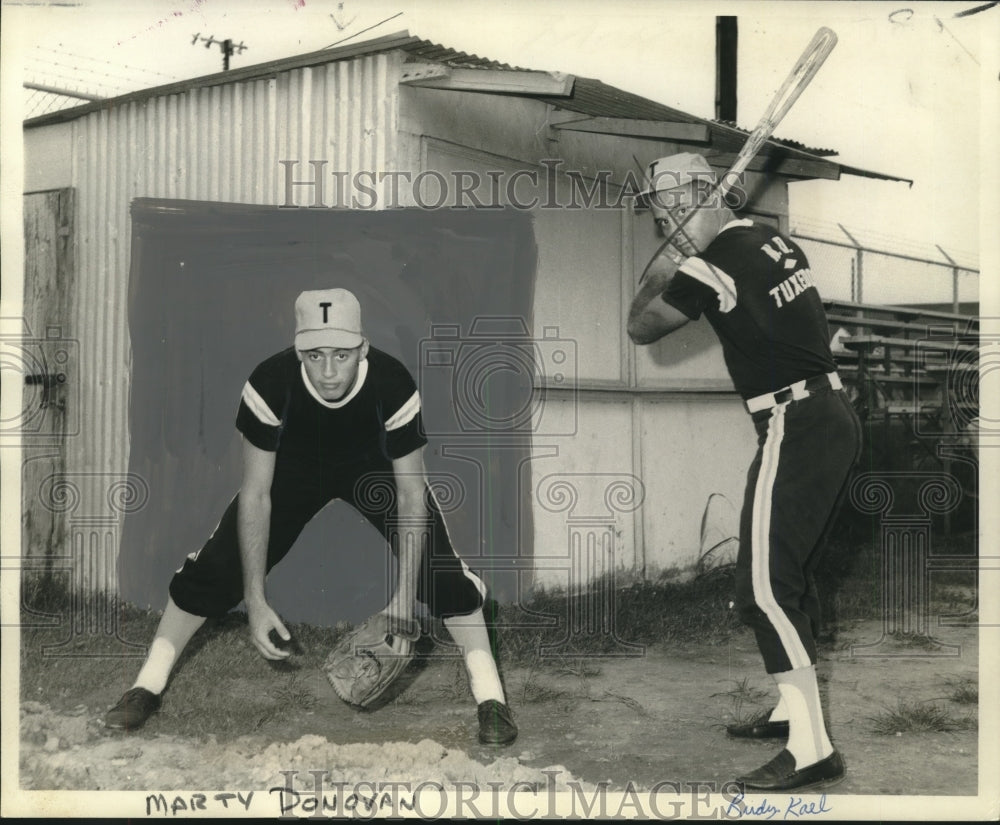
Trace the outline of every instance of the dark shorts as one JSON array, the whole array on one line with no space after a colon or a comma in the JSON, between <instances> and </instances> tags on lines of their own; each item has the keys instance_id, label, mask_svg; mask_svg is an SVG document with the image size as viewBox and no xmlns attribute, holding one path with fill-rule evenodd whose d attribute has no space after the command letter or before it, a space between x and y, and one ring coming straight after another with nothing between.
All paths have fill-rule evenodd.
<instances>
[{"instance_id":1,"label":"dark shorts","mask_svg":"<svg viewBox=\"0 0 1000 825\"><path fill-rule=\"evenodd\" d=\"M758 438L758 450L749 470L740 525L740 541L736 571L736 597L742 620L753 628L768 674L810 666L816 662L815 638L820 622L819 604L813 573L847 491L852 470L861 454L861 425L844 392L827 389L752 415Z\"/></svg>"},{"instance_id":2,"label":"dark shorts","mask_svg":"<svg viewBox=\"0 0 1000 825\"><path fill-rule=\"evenodd\" d=\"M332 500L340 499L354 507L385 537L393 553L397 552L396 488L391 463L370 462L361 465L339 469L334 480L322 483L277 469L271 491L271 514L266 566L268 572L287 555L305 525ZM199 616L222 616L243 600L243 582L237 530L238 495L226 510L217 528L199 552L189 556L170 582L169 595L181 610ZM425 503L430 525L428 546L424 550L416 597L426 605L433 616L443 618L471 613L482 606L486 591L485 584L471 572L454 550L440 509L428 487Z\"/></svg>"}]
</instances>

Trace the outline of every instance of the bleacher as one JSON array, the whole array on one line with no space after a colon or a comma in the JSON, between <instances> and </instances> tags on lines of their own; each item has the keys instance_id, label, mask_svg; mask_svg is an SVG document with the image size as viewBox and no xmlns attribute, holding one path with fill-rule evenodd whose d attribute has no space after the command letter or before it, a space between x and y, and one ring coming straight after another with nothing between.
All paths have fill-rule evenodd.
<instances>
[{"instance_id":1,"label":"bleacher","mask_svg":"<svg viewBox=\"0 0 1000 825\"><path fill-rule=\"evenodd\" d=\"M893 429L903 426L912 438L910 445L921 448L928 457L941 456L938 447L943 441L975 440L975 426L978 416L979 320L972 316L911 307L871 305L840 301L825 301L838 370L858 411L870 430L882 424L887 442ZM898 456L900 470L911 466L913 456Z\"/></svg>"}]
</instances>

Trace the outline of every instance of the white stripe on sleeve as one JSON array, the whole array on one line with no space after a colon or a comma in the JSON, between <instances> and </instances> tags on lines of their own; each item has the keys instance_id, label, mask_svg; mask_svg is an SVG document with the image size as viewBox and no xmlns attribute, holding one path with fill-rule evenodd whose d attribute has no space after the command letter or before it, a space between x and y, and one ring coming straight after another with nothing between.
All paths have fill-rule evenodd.
<instances>
[{"instance_id":1,"label":"white stripe on sleeve","mask_svg":"<svg viewBox=\"0 0 1000 825\"><path fill-rule=\"evenodd\" d=\"M263 399L252 386L249 382L246 382L242 392L242 399L247 406L262 423L271 426L279 426L281 422Z\"/></svg>"},{"instance_id":2,"label":"white stripe on sleeve","mask_svg":"<svg viewBox=\"0 0 1000 825\"><path fill-rule=\"evenodd\" d=\"M678 270L684 273L713 289L718 294L721 313L727 313L735 307L737 302L737 294L734 280L722 269L709 263L698 257L692 257L687 259Z\"/></svg>"},{"instance_id":3,"label":"white stripe on sleeve","mask_svg":"<svg viewBox=\"0 0 1000 825\"><path fill-rule=\"evenodd\" d=\"M385 426L386 431L391 431L402 427L411 422L421 408L419 391L416 391L400 408L397 412L386 421Z\"/></svg>"}]
</instances>

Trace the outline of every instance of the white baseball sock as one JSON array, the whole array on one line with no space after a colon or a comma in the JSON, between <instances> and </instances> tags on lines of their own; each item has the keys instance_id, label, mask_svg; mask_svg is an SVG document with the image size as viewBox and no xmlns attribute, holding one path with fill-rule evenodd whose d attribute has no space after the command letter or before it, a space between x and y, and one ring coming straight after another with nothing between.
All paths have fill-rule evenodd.
<instances>
[{"instance_id":1,"label":"white baseball sock","mask_svg":"<svg viewBox=\"0 0 1000 825\"><path fill-rule=\"evenodd\" d=\"M462 651L470 682L470 688L477 705L492 699L505 704L505 698L494 658L491 651L487 632L481 608L472 614L456 616L445 619L444 623L456 644Z\"/></svg>"},{"instance_id":2,"label":"white baseball sock","mask_svg":"<svg viewBox=\"0 0 1000 825\"><path fill-rule=\"evenodd\" d=\"M834 750L826 729L818 688L815 666L773 674L788 713L789 725L789 738L786 747L795 758L797 770L809 766L829 756Z\"/></svg>"},{"instance_id":3,"label":"white baseball sock","mask_svg":"<svg viewBox=\"0 0 1000 825\"><path fill-rule=\"evenodd\" d=\"M204 624L205 618L182 611L169 597L146 660L137 677L133 687L140 687L158 695L164 690L171 671L178 657L194 634Z\"/></svg>"},{"instance_id":4,"label":"white baseball sock","mask_svg":"<svg viewBox=\"0 0 1000 825\"><path fill-rule=\"evenodd\" d=\"M789 719L787 707L784 697L779 694L779 701L773 709L768 718L768 721L786 721Z\"/></svg>"}]
</instances>

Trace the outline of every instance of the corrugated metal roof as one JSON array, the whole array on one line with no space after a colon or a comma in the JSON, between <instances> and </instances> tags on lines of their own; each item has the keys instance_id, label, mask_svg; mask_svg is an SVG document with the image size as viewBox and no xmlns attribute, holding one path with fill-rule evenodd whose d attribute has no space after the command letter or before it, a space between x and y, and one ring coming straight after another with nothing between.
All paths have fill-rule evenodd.
<instances>
[{"instance_id":1,"label":"corrugated metal roof","mask_svg":"<svg viewBox=\"0 0 1000 825\"><path fill-rule=\"evenodd\" d=\"M437 62L453 68L511 71L534 71L462 52L412 36L405 31L355 44L327 49L130 93L125 95L54 112L26 120L25 127L30 128L74 119L90 112L166 95L177 94L191 89L254 80L305 67L319 65L397 49L404 51L414 60ZM640 120L704 124L711 130L713 149L737 152L749 133L730 122L701 118L590 78L576 77L571 97L558 97L524 94L563 109L594 117L625 118ZM804 160L822 161L837 154L836 150L812 148L794 140L771 138L768 142ZM906 180L897 177L848 166L826 160L848 174L890 180Z\"/></svg>"},{"instance_id":2,"label":"corrugated metal roof","mask_svg":"<svg viewBox=\"0 0 1000 825\"><path fill-rule=\"evenodd\" d=\"M705 124L712 130L714 138L721 141L720 148L738 151L749 132L727 122L701 118L682 111L605 84L595 79L576 77L572 98L538 98L559 107L595 117L629 118L641 120ZM818 157L836 155L836 150L810 148L798 142L772 138L771 142Z\"/></svg>"}]
</instances>

